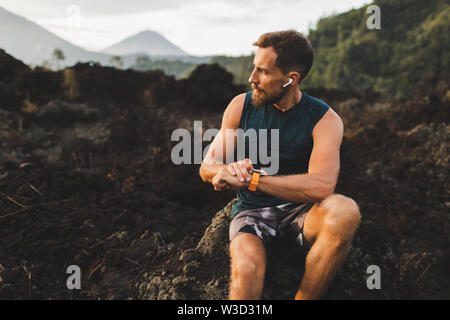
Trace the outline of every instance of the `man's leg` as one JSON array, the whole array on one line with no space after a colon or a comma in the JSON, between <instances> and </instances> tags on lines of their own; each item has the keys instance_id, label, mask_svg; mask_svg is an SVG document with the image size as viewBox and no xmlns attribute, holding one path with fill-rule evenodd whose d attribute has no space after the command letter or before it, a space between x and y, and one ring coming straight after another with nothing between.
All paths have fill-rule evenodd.
<instances>
[{"instance_id":1,"label":"man's leg","mask_svg":"<svg viewBox=\"0 0 450 320\"><path fill-rule=\"evenodd\" d=\"M233 300L244 299L259 299L261 298L264 281L266 262L266 252L262 240L256 235L248 233L242 233L233 238L230 244L231 268L231 278L229 299Z\"/></svg>"},{"instance_id":2,"label":"man's leg","mask_svg":"<svg viewBox=\"0 0 450 320\"><path fill-rule=\"evenodd\" d=\"M318 299L324 294L329 284L335 275L338 269L344 260L350 248L352 239L360 221L360 214L358 206L355 201L350 198L337 194L333 194L324 199L320 204L315 204L307 214L304 222L303 233L307 245L311 247L306 257L305 268L305 272L295 299Z\"/></svg>"}]
</instances>

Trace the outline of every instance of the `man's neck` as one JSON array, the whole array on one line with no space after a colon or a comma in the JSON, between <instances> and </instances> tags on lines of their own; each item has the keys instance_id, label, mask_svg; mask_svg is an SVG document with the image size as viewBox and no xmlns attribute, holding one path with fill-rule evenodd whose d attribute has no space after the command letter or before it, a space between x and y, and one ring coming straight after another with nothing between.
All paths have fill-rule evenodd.
<instances>
[{"instance_id":1,"label":"man's neck","mask_svg":"<svg viewBox=\"0 0 450 320\"><path fill-rule=\"evenodd\" d=\"M281 109L284 111L288 111L289 110L299 103L302 97L303 93L298 89L290 89L286 94L286 95L281 98L276 105Z\"/></svg>"}]
</instances>

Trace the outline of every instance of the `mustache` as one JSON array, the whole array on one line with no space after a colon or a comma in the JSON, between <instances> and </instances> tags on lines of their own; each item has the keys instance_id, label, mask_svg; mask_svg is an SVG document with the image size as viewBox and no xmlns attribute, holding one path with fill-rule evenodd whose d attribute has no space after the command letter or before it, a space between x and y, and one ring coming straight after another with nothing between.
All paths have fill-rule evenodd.
<instances>
[{"instance_id":1,"label":"mustache","mask_svg":"<svg viewBox=\"0 0 450 320\"><path fill-rule=\"evenodd\" d=\"M260 92L264 92L264 90L262 90L253 85L252 86L253 90L256 90Z\"/></svg>"}]
</instances>

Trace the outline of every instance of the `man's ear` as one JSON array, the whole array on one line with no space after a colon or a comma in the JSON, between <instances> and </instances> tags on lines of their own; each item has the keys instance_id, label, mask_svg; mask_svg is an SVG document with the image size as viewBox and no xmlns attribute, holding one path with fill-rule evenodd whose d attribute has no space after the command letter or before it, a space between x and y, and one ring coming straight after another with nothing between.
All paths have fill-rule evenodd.
<instances>
[{"instance_id":1,"label":"man's ear","mask_svg":"<svg viewBox=\"0 0 450 320\"><path fill-rule=\"evenodd\" d=\"M288 77L292 78L293 80L293 81L292 85L299 84L300 80L301 80L301 76L299 72L293 71L291 72L289 72Z\"/></svg>"}]
</instances>

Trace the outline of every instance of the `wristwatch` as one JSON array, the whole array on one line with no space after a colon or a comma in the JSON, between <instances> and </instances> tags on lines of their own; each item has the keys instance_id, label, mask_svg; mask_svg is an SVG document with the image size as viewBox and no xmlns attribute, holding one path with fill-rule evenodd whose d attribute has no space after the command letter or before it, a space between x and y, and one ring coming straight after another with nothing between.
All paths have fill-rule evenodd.
<instances>
[{"instance_id":1,"label":"wristwatch","mask_svg":"<svg viewBox=\"0 0 450 320\"><path fill-rule=\"evenodd\" d=\"M258 185L260 176L265 174L265 172L263 170L253 169L252 176L249 187L247 188L251 191L256 191L257 185Z\"/></svg>"}]
</instances>

